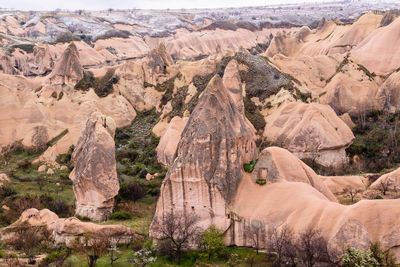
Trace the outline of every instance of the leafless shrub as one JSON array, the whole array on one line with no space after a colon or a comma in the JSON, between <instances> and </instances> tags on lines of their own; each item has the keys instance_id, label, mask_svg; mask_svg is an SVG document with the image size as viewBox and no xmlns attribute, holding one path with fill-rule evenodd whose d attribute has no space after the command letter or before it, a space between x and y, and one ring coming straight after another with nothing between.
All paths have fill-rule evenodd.
<instances>
[{"instance_id":1,"label":"leafless shrub","mask_svg":"<svg viewBox=\"0 0 400 267\"><path fill-rule=\"evenodd\" d=\"M316 262L329 260L329 257L327 249L327 242L321 235L321 230L316 230L312 228L308 228L302 233L299 236L297 244L297 250L298 256L301 261L303 266L310 267L314 266Z\"/></svg>"},{"instance_id":2,"label":"leafless shrub","mask_svg":"<svg viewBox=\"0 0 400 267\"><path fill-rule=\"evenodd\" d=\"M182 250L189 248L189 245L197 240L200 232L200 228L196 226L198 218L194 213L172 212L168 212L163 215L163 218L159 218L155 221L154 230L160 234L160 239L165 241L164 247L165 246L169 247L175 255L176 261L179 265L181 256Z\"/></svg>"},{"instance_id":3,"label":"leafless shrub","mask_svg":"<svg viewBox=\"0 0 400 267\"><path fill-rule=\"evenodd\" d=\"M381 179L381 180L378 185L379 185L379 190L383 195L387 195L386 194L389 190L393 183L392 179Z\"/></svg>"},{"instance_id":4,"label":"leafless shrub","mask_svg":"<svg viewBox=\"0 0 400 267\"><path fill-rule=\"evenodd\" d=\"M289 262L295 265L296 253L296 248L294 235L292 230L287 226L283 226L279 231L278 228L274 227L268 231L268 238L267 247L269 251L276 253L277 257L274 263L277 266L281 266L285 262Z\"/></svg>"},{"instance_id":5,"label":"leafless shrub","mask_svg":"<svg viewBox=\"0 0 400 267\"><path fill-rule=\"evenodd\" d=\"M358 194L362 192L362 190L354 188L345 188L343 191L343 193L347 194L351 199L351 202L354 203L354 199L357 195Z\"/></svg>"},{"instance_id":6,"label":"leafless shrub","mask_svg":"<svg viewBox=\"0 0 400 267\"><path fill-rule=\"evenodd\" d=\"M260 222L252 222L252 223L245 227L246 236L248 237L251 242L251 246L256 249L257 254L258 254L260 247L263 241L263 237L265 236L263 224Z\"/></svg>"}]
</instances>

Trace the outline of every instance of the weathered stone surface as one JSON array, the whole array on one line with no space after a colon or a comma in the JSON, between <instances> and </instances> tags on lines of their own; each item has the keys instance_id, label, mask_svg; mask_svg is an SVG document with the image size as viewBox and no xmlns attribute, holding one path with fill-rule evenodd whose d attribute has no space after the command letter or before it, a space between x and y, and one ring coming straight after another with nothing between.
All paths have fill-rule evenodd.
<instances>
[{"instance_id":1,"label":"weathered stone surface","mask_svg":"<svg viewBox=\"0 0 400 267\"><path fill-rule=\"evenodd\" d=\"M166 128L165 132L160 139L160 141L156 149L157 155L157 160L166 166L169 166L174 162L176 149L181 138L181 135L186 125L188 118L182 118L177 116L172 118L170 122Z\"/></svg>"},{"instance_id":2,"label":"weathered stone surface","mask_svg":"<svg viewBox=\"0 0 400 267\"><path fill-rule=\"evenodd\" d=\"M338 193L342 193L346 190L349 189L354 190L358 190L361 192L365 190L369 183L368 178L361 176L320 176L321 179L334 194Z\"/></svg>"},{"instance_id":3,"label":"weathered stone surface","mask_svg":"<svg viewBox=\"0 0 400 267\"><path fill-rule=\"evenodd\" d=\"M66 49L59 60L56 64L49 78L51 84L55 85L59 84L70 83L75 83L83 78L83 69L79 59L79 53L75 44L72 42Z\"/></svg>"},{"instance_id":4,"label":"weathered stone surface","mask_svg":"<svg viewBox=\"0 0 400 267\"><path fill-rule=\"evenodd\" d=\"M246 235L246 227L250 224L256 222L261 223L263 232L267 233L270 228L287 226L294 230L294 234L298 234L309 228L321 230L321 234L328 242L328 250L331 260L339 262L344 251L348 247L353 247L361 249L366 249L371 241L381 241L383 249L394 248L400 245L399 230L394 226L400 223L400 211L394 207L400 205L400 200L362 200L350 206L338 204L329 190L319 177L308 167L304 168L304 164L287 150L275 147L269 147L262 152L252 174L244 174L236 195L235 200L230 209L232 221L230 230L226 231L225 237L226 243L241 246L252 246L250 239ZM258 185L254 180L261 168L266 170L268 182L264 185ZM265 247L265 239L261 243L261 247Z\"/></svg>"},{"instance_id":5,"label":"weathered stone surface","mask_svg":"<svg viewBox=\"0 0 400 267\"><path fill-rule=\"evenodd\" d=\"M400 168L397 169L389 173L385 174L380 177L374 182L373 182L369 188L371 189L380 190L381 188L381 184L383 184L386 188L387 186L388 191L398 191L400 187Z\"/></svg>"},{"instance_id":6,"label":"weathered stone surface","mask_svg":"<svg viewBox=\"0 0 400 267\"><path fill-rule=\"evenodd\" d=\"M338 166L347 162L347 158L345 150L354 140L354 136L351 130L335 113L329 106L315 103L307 104L299 102L293 102L284 105L266 119L267 124L265 128L264 135L270 142L286 148L297 156L302 159L306 158L314 160L318 163L325 166Z\"/></svg>"},{"instance_id":7,"label":"weathered stone surface","mask_svg":"<svg viewBox=\"0 0 400 267\"><path fill-rule=\"evenodd\" d=\"M2 240L6 240L12 236L14 229L22 225L26 226L28 225L33 227L44 226L52 233L51 238L54 245L64 245L68 247L73 243L76 238L83 237L83 234L103 235L103 234L116 240L121 244L131 242L134 235L134 230L130 228L120 225L100 225L89 222L82 222L78 219L74 217L66 218L60 218L53 212L47 209L39 210L32 208L24 211L18 220L9 226L2 229Z\"/></svg>"},{"instance_id":8,"label":"weathered stone surface","mask_svg":"<svg viewBox=\"0 0 400 267\"><path fill-rule=\"evenodd\" d=\"M178 145L176 158L169 170L161 188L161 194L157 204L157 209L150 232L151 236L157 238L158 234L153 226L156 221L161 221L165 213L170 211L183 212L195 212L199 217L198 225L204 229L213 224L222 229L227 229L231 223L228 217L228 206L236 195L237 189L242 177L242 164L254 160L256 155L255 138L255 131L251 124L246 118L240 108L236 104L242 95L241 91L232 92L225 87L220 77L216 75L210 82L200 99L198 104L192 113Z\"/></svg>"},{"instance_id":9,"label":"weathered stone surface","mask_svg":"<svg viewBox=\"0 0 400 267\"><path fill-rule=\"evenodd\" d=\"M10 183L11 183L11 181L9 177L8 178L7 174L3 173L0 173L0 187L2 187Z\"/></svg>"},{"instance_id":10,"label":"weathered stone surface","mask_svg":"<svg viewBox=\"0 0 400 267\"><path fill-rule=\"evenodd\" d=\"M101 221L107 218L112 211L115 197L119 190L119 183L116 170L115 147L114 141L115 127L115 123L112 118L105 116L95 111L89 118L72 155L72 160L74 168L69 177L73 182L73 190L75 194L76 202L76 213L82 216L86 216L96 221Z\"/></svg>"}]
</instances>

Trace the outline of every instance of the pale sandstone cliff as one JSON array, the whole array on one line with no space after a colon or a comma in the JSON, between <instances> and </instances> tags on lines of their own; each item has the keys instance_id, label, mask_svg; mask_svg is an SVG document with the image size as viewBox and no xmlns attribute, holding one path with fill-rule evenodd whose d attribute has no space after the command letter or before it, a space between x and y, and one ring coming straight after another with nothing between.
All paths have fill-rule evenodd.
<instances>
[{"instance_id":1,"label":"pale sandstone cliff","mask_svg":"<svg viewBox=\"0 0 400 267\"><path fill-rule=\"evenodd\" d=\"M114 197L118 194L119 188L119 183L116 170L116 166L114 136L116 127L112 118L104 116L100 113L96 112L91 115L86 124L86 128L82 133L72 155L72 160L74 168L69 177L73 182L73 189L76 200L76 214L88 217L95 221L101 221L106 219L112 211L114 203Z\"/></svg>"}]
</instances>

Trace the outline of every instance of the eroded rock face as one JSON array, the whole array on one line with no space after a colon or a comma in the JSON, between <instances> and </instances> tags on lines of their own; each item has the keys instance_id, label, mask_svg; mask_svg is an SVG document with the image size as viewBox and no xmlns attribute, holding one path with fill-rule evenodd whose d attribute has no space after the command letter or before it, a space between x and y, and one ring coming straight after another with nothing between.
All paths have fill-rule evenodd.
<instances>
[{"instance_id":1,"label":"eroded rock face","mask_svg":"<svg viewBox=\"0 0 400 267\"><path fill-rule=\"evenodd\" d=\"M244 174L236 194L234 202L231 206L232 219L231 228L225 233L225 239L227 243L239 246L252 246L251 240L246 234L247 227L251 224L257 222L262 225L261 231L266 234L271 227L279 229L284 226L288 226L297 234L304 232L306 228L319 229L322 235L328 242L328 252L332 261L339 262L346 248L353 247L366 250L370 242L377 241L381 242L383 249L394 248L400 245L399 230L392 226L400 224L400 212L395 207L400 204L400 200L363 200L351 206L338 204L333 195L319 176L287 150L275 147L269 147L262 152L252 174ZM267 184L258 186L254 179L258 177L261 169L267 174ZM261 240L261 247L265 249L265 240ZM397 254L396 250L392 250Z\"/></svg>"},{"instance_id":2,"label":"eroded rock face","mask_svg":"<svg viewBox=\"0 0 400 267\"><path fill-rule=\"evenodd\" d=\"M56 84L73 83L77 82L83 78L83 69L79 59L79 53L75 44L72 42L66 49L59 60L56 64L49 78L50 79L50 83L56 85Z\"/></svg>"},{"instance_id":3,"label":"eroded rock face","mask_svg":"<svg viewBox=\"0 0 400 267\"><path fill-rule=\"evenodd\" d=\"M88 217L95 221L101 221L107 218L112 211L114 202L114 197L118 194L119 188L119 183L116 170L115 148L114 137L116 127L112 118L105 116L98 112L94 112L89 118L72 155L72 160L74 168L69 177L73 182L73 189L76 200L76 214Z\"/></svg>"},{"instance_id":4,"label":"eroded rock face","mask_svg":"<svg viewBox=\"0 0 400 267\"><path fill-rule=\"evenodd\" d=\"M382 186L387 188L387 191L397 191L400 187L400 168L397 169L389 173L385 174L380 177L374 182L373 182L369 188L371 189L380 190L382 189Z\"/></svg>"},{"instance_id":5,"label":"eroded rock face","mask_svg":"<svg viewBox=\"0 0 400 267\"><path fill-rule=\"evenodd\" d=\"M131 242L134 233L133 229L120 225L100 225L88 222L82 222L78 219L74 217L66 218L60 218L53 212L47 209L39 210L32 208L24 211L18 220L9 226L2 229L2 240L7 240L14 233L13 229L17 228L22 225L26 226L28 225L33 227L38 226L46 226L51 233L52 240L55 246L59 245L63 245L70 247L76 238L82 236L87 233L96 236L104 234L121 244Z\"/></svg>"},{"instance_id":6,"label":"eroded rock face","mask_svg":"<svg viewBox=\"0 0 400 267\"><path fill-rule=\"evenodd\" d=\"M204 229L213 224L222 229L227 229L230 224L228 205L235 196L239 184L242 178L242 164L254 160L256 155L255 136L254 129L234 100L236 96L240 99L241 91L231 91L225 87L220 77L216 75L212 79L200 99L189 120L178 145L176 158L169 170L161 188L161 194L157 204L157 210L150 231L151 236L157 238L158 234L154 226L154 222L163 220L163 215L167 212L195 212L199 217L198 225Z\"/></svg>"},{"instance_id":7,"label":"eroded rock face","mask_svg":"<svg viewBox=\"0 0 400 267\"><path fill-rule=\"evenodd\" d=\"M266 119L267 123L265 128L264 135L269 141L284 147L302 159L306 158L311 159L324 166L339 166L347 161L345 149L353 142L354 136L351 130L336 114L328 105L323 105L315 103L307 104L299 102L293 102L284 105Z\"/></svg>"},{"instance_id":8,"label":"eroded rock face","mask_svg":"<svg viewBox=\"0 0 400 267\"><path fill-rule=\"evenodd\" d=\"M175 158L176 149L181 138L181 135L186 125L188 118L186 117L182 118L177 116L172 118L165 131L165 132L161 138L159 143L156 149L157 155L157 160L166 166L171 166Z\"/></svg>"}]
</instances>

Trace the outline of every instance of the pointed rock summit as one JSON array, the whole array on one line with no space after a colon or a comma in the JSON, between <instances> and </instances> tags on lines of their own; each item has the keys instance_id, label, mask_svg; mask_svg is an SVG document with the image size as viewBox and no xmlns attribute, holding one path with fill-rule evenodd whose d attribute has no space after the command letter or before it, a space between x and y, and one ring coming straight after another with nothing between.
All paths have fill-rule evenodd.
<instances>
[{"instance_id":1,"label":"pointed rock summit","mask_svg":"<svg viewBox=\"0 0 400 267\"><path fill-rule=\"evenodd\" d=\"M50 76L50 83L56 85L66 83L75 83L83 78L83 68L80 62L79 57L79 53L75 44L71 42L63 53L61 57L57 62Z\"/></svg>"},{"instance_id":2,"label":"pointed rock summit","mask_svg":"<svg viewBox=\"0 0 400 267\"><path fill-rule=\"evenodd\" d=\"M115 148L114 137L116 127L113 119L105 116L98 112L94 112L87 121L86 126L79 139L75 149L72 155L72 160L74 168L69 177L73 182L73 189L76 200L76 214L88 217L92 220L97 221L105 220L112 211L114 203L114 197L118 194L119 188L119 183L116 170Z\"/></svg>"},{"instance_id":3,"label":"pointed rock summit","mask_svg":"<svg viewBox=\"0 0 400 267\"><path fill-rule=\"evenodd\" d=\"M158 202L155 216L151 229L151 235L157 237L155 224L162 222L163 216L166 212L195 212L199 217L199 227L206 228L213 224L222 229L227 229L230 224L228 212L228 206L235 195L242 177L242 165L256 158L255 131L251 124L246 118L241 108L242 104L240 99L241 91L232 91L224 86L222 79L217 75L212 78L192 114L182 134L176 153L176 158L169 170L161 188L161 195Z\"/></svg>"}]
</instances>

